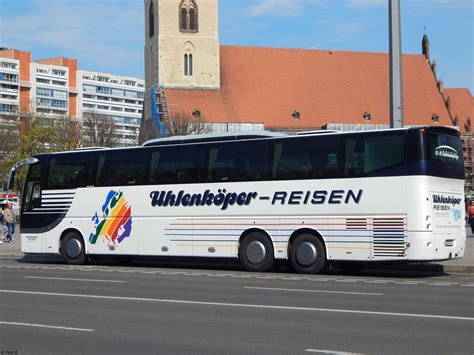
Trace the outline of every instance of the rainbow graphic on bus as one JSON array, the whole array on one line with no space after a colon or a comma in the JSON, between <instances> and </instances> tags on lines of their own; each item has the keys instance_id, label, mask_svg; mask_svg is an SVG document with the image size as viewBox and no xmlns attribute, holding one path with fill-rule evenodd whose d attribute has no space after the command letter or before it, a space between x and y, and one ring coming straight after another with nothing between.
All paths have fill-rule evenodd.
<instances>
[{"instance_id":1,"label":"rainbow graphic on bus","mask_svg":"<svg viewBox=\"0 0 474 355\"><path fill-rule=\"evenodd\" d=\"M101 219L96 211L95 215L91 218L94 223L95 233L90 233L89 241L91 244L95 244L99 238L100 238L110 246L117 246L126 238L130 236L132 227L131 207L124 197L123 192L111 190L108 194L105 202L102 207Z\"/></svg>"}]
</instances>

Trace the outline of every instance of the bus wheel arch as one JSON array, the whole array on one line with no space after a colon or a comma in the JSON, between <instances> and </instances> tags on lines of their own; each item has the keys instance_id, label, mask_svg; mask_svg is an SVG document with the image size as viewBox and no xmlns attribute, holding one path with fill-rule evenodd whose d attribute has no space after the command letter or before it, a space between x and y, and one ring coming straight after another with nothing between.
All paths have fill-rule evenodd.
<instances>
[{"instance_id":1,"label":"bus wheel arch","mask_svg":"<svg viewBox=\"0 0 474 355\"><path fill-rule=\"evenodd\" d=\"M327 254L326 245L321 235L315 230L307 228L296 230L290 237L288 247L288 258L293 269L299 273L315 274L321 271L327 263Z\"/></svg>"},{"instance_id":2,"label":"bus wheel arch","mask_svg":"<svg viewBox=\"0 0 474 355\"><path fill-rule=\"evenodd\" d=\"M63 257L67 263L72 264L85 264L88 260L86 253L86 245L83 237L81 232L74 228L68 228L61 234L60 241L60 252Z\"/></svg>"},{"instance_id":3,"label":"bus wheel arch","mask_svg":"<svg viewBox=\"0 0 474 355\"><path fill-rule=\"evenodd\" d=\"M256 272L264 272L272 268L275 264L275 260L273 242L270 236L264 230L257 228L254 228L247 230L240 236L239 240L238 257L242 265L246 270Z\"/></svg>"}]
</instances>

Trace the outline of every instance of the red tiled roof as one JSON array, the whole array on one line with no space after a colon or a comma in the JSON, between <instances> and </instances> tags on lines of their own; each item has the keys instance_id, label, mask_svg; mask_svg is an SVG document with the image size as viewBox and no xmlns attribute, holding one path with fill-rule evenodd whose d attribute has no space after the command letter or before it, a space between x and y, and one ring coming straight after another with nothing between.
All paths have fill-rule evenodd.
<instances>
[{"instance_id":1,"label":"red tiled roof","mask_svg":"<svg viewBox=\"0 0 474 355\"><path fill-rule=\"evenodd\" d=\"M198 107L203 117L209 122L251 122L264 123L266 128L316 128L328 123L389 124L389 58L387 53L377 53L319 50L285 49L258 47L220 46L221 72L221 90L185 89L166 89L166 97L171 111L191 112ZM436 79L423 55L403 55L404 116L406 125L433 125L431 118L434 112L439 115L439 125L452 125L448 112L436 85ZM291 115L296 109L300 112L301 118L296 122ZM371 122L364 121L363 114L368 110L371 114Z\"/></svg>"},{"instance_id":2,"label":"red tiled roof","mask_svg":"<svg viewBox=\"0 0 474 355\"><path fill-rule=\"evenodd\" d=\"M474 98L470 93L469 89L463 88L446 88L444 91L444 95L446 99L450 98L451 102L451 113L453 117L457 116L459 119L459 125L462 133L466 131L465 126L467 122L468 117L470 117L471 121L474 120Z\"/></svg>"}]
</instances>

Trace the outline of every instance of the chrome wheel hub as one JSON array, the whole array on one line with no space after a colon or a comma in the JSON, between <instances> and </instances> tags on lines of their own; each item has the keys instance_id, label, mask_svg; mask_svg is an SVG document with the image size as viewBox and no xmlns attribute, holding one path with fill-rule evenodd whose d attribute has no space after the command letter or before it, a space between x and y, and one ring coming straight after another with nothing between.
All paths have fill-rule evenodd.
<instances>
[{"instance_id":1,"label":"chrome wheel hub","mask_svg":"<svg viewBox=\"0 0 474 355\"><path fill-rule=\"evenodd\" d=\"M71 239L66 243L65 248L66 255L71 258L75 258L79 257L82 251L82 246L79 240L75 239Z\"/></svg>"},{"instance_id":2,"label":"chrome wheel hub","mask_svg":"<svg viewBox=\"0 0 474 355\"><path fill-rule=\"evenodd\" d=\"M304 266L308 266L312 264L316 261L317 257L317 250L313 243L307 242L302 242L298 247L296 251L296 258L299 264L303 265Z\"/></svg>"},{"instance_id":3,"label":"chrome wheel hub","mask_svg":"<svg viewBox=\"0 0 474 355\"><path fill-rule=\"evenodd\" d=\"M248 244L246 251L246 255L249 262L253 264L258 264L264 261L266 254L266 250L264 244L259 241L253 241Z\"/></svg>"}]
</instances>

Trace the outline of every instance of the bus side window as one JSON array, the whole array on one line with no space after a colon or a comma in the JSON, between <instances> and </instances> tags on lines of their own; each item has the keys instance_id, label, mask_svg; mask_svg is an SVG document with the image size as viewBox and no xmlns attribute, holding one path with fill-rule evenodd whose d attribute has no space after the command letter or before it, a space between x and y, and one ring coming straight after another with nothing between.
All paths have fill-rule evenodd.
<instances>
[{"instance_id":1,"label":"bus side window","mask_svg":"<svg viewBox=\"0 0 474 355\"><path fill-rule=\"evenodd\" d=\"M118 186L137 185L144 184L146 167L146 158L147 154L137 150L132 150L128 151L116 151L106 152L100 157L99 161L97 181L99 186Z\"/></svg>"},{"instance_id":2,"label":"bus side window","mask_svg":"<svg viewBox=\"0 0 474 355\"><path fill-rule=\"evenodd\" d=\"M229 162L225 160L222 156L222 154L218 145L214 145L210 150L209 155L208 179L210 182L223 181L229 181L228 170L228 166Z\"/></svg>"},{"instance_id":3,"label":"bus side window","mask_svg":"<svg viewBox=\"0 0 474 355\"><path fill-rule=\"evenodd\" d=\"M345 146L345 177L353 177L362 176L364 169L364 139L347 139Z\"/></svg>"},{"instance_id":4,"label":"bus side window","mask_svg":"<svg viewBox=\"0 0 474 355\"><path fill-rule=\"evenodd\" d=\"M33 187L31 197L31 204L32 208L36 208L41 206L41 190L39 182L33 185Z\"/></svg>"},{"instance_id":5,"label":"bus side window","mask_svg":"<svg viewBox=\"0 0 474 355\"><path fill-rule=\"evenodd\" d=\"M208 175L209 181L258 181L268 178L269 174L268 163L268 153L269 145L264 142L227 142L213 145L209 153L209 162Z\"/></svg>"},{"instance_id":6,"label":"bus side window","mask_svg":"<svg viewBox=\"0 0 474 355\"><path fill-rule=\"evenodd\" d=\"M282 180L303 179L311 178L313 174L312 163L308 152L302 147L287 139L283 144L278 144L275 146L274 159L274 166L272 170L274 175L274 178ZM276 154L280 155L279 159L275 159Z\"/></svg>"},{"instance_id":7,"label":"bus side window","mask_svg":"<svg viewBox=\"0 0 474 355\"><path fill-rule=\"evenodd\" d=\"M28 211L32 209L41 205L41 187L40 183L41 177L41 163L37 163L30 165L25 182L24 194L21 207L22 211Z\"/></svg>"},{"instance_id":8,"label":"bus side window","mask_svg":"<svg viewBox=\"0 0 474 355\"><path fill-rule=\"evenodd\" d=\"M370 135L363 135L357 134L346 139L345 144L345 153L344 176L349 177L380 176L387 174L404 173L405 153L405 137L403 133L395 132L394 133L381 135L376 134Z\"/></svg>"},{"instance_id":9,"label":"bus side window","mask_svg":"<svg viewBox=\"0 0 474 355\"><path fill-rule=\"evenodd\" d=\"M204 145L188 145L184 146L170 146L162 147L152 152L151 157L149 183L154 184L169 184L192 183L201 183L205 181L204 174L205 169L204 165L206 149Z\"/></svg>"},{"instance_id":10,"label":"bus side window","mask_svg":"<svg viewBox=\"0 0 474 355\"><path fill-rule=\"evenodd\" d=\"M158 167L160 159L160 151L156 151L151 154L150 173L149 177L149 181L151 184L155 184L159 183L159 174Z\"/></svg>"},{"instance_id":11,"label":"bus side window","mask_svg":"<svg viewBox=\"0 0 474 355\"><path fill-rule=\"evenodd\" d=\"M89 185L94 159L92 154L84 153L72 153L70 154L63 154L51 157L49 164L47 183L46 189L72 189Z\"/></svg>"}]
</instances>

